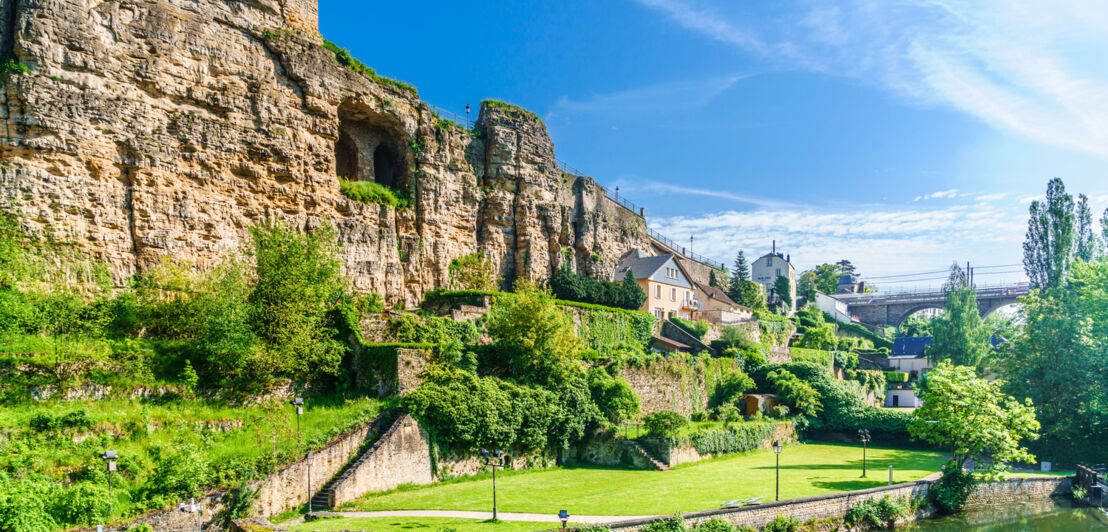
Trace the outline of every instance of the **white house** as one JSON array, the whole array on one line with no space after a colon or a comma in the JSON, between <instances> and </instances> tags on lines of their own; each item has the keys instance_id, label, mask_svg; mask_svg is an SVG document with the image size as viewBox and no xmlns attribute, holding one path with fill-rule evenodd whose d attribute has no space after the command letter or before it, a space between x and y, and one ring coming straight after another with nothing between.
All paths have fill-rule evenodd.
<instances>
[{"instance_id":1,"label":"white house","mask_svg":"<svg viewBox=\"0 0 1108 532\"><path fill-rule=\"evenodd\" d=\"M788 313L790 315L795 312L797 295L796 288L796 272L794 267L790 262L790 257L776 251L776 246L774 241L771 253L761 256L751 264L751 276L753 281L765 286L768 299L772 302L778 299L773 292L774 285L779 277L786 277L790 283L790 298L792 303Z\"/></svg>"}]
</instances>

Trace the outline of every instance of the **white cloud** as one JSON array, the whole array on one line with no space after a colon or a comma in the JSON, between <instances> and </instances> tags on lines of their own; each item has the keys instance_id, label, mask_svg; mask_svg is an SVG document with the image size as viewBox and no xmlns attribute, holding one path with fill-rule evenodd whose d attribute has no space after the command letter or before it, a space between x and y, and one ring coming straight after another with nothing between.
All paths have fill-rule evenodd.
<instances>
[{"instance_id":1,"label":"white cloud","mask_svg":"<svg viewBox=\"0 0 1108 532\"><path fill-rule=\"evenodd\" d=\"M1044 143L1108 157L1108 74L1101 51L1108 48L1108 8L1076 0L1045 2L1015 1L983 4L969 0L906 0L892 3L885 0L850 0L828 7L821 3L799 3L789 15L775 18L734 12L722 8L707 6L703 0L637 0L687 29L778 64L783 69L803 69L854 78L881 86L916 102L949 105L972 115L994 127Z\"/></svg>"},{"instance_id":2,"label":"white cloud","mask_svg":"<svg viewBox=\"0 0 1108 532\"><path fill-rule=\"evenodd\" d=\"M995 193L991 194L987 194L981 195L976 196L975 200L981 202L987 202L999 200L1007 197L1008 193Z\"/></svg>"},{"instance_id":3,"label":"white cloud","mask_svg":"<svg viewBox=\"0 0 1108 532\"><path fill-rule=\"evenodd\" d=\"M736 201L756 206L778 208L794 207L786 202L773 200L738 194L722 190L686 187L646 180L637 179L633 181L623 178L620 182L620 188L623 193L634 192L672 193L712 197Z\"/></svg>"},{"instance_id":4,"label":"white cloud","mask_svg":"<svg viewBox=\"0 0 1108 532\"><path fill-rule=\"evenodd\" d=\"M652 85L615 92L595 95L585 99L571 99L566 96L560 97L545 118L550 119L565 115L625 112L641 113L643 109L650 109L652 113L680 112L698 108L707 104L719 94L735 85L739 81L752 75L730 75L726 76Z\"/></svg>"},{"instance_id":5,"label":"white cloud","mask_svg":"<svg viewBox=\"0 0 1108 532\"><path fill-rule=\"evenodd\" d=\"M944 198L955 198L958 194L958 189L950 189L948 190L940 191L915 197L913 201L917 202L923 200L935 199Z\"/></svg>"},{"instance_id":6,"label":"white cloud","mask_svg":"<svg viewBox=\"0 0 1108 532\"><path fill-rule=\"evenodd\" d=\"M695 235L697 252L730 263L738 249L742 249L750 256L759 256L769 250L771 240L776 240L778 249L791 254L793 263L800 269L845 258L852 260L864 275L873 276L939 270L954 262L970 261L982 265L1014 264L1020 261L1020 243L1026 226L1026 214L1008 204L1005 208L987 204L949 206L942 209L859 208L852 210L835 210L809 206L802 208L765 208L744 212L731 210L687 217L650 218L650 227L679 242ZM1022 274L1016 273L988 281L1022 278Z\"/></svg>"}]
</instances>

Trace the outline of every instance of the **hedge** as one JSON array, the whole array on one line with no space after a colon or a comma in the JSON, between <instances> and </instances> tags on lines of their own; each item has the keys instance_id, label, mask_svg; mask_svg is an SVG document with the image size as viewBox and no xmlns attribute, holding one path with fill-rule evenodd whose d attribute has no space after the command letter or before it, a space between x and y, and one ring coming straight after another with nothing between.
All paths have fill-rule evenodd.
<instances>
[{"instance_id":1,"label":"hedge","mask_svg":"<svg viewBox=\"0 0 1108 532\"><path fill-rule=\"evenodd\" d=\"M830 369L832 368L833 357L832 352L823 350L811 349L804 348L790 347L789 352L793 362L811 362Z\"/></svg>"},{"instance_id":2,"label":"hedge","mask_svg":"<svg viewBox=\"0 0 1108 532\"><path fill-rule=\"evenodd\" d=\"M909 374L905 372L891 371L884 371L886 382L908 382L909 378Z\"/></svg>"},{"instance_id":3,"label":"hedge","mask_svg":"<svg viewBox=\"0 0 1108 532\"><path fill-rule=\"evenodd\" d=\"M708 332L710 325L705 321L692 321L676 317L672 317L670 321L693 336L698 340L702 341L704 336Z\"/></svg>"},{"instance_id":4,"label":"hedge","mask_svg":"<svg viewBox=\"0 0 1108 532\"><path fill-rule=\"evenodd\" d=\"M773 436L777 423L769 421L750 421L732 424L728 427L692 434L689 439L693 446L701 455L710 454L722 454L752 451L761 448L766 440Z\"/></svg>"}]
</instances>

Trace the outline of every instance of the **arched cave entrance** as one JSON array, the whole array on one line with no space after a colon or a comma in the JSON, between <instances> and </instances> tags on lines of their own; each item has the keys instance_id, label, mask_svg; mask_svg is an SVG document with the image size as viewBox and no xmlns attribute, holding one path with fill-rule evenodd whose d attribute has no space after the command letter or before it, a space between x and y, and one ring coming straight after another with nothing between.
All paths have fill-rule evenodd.
<instances>
[{"instance_id":1,"label":"arched cave entrance","mask_svg":"<svg viewBox=\"0 0 1108 532\"><path fill-rule=\"evenodd\" d=\"M335 170L338 177L350 180L374 181L394 189L404 189L407 185L408 177L405 145L407 136L398 120L390 115L380 113L363 104L347 101L338 108L339 126L339 135L335 145Z\"/></svg>"}]
</instances>

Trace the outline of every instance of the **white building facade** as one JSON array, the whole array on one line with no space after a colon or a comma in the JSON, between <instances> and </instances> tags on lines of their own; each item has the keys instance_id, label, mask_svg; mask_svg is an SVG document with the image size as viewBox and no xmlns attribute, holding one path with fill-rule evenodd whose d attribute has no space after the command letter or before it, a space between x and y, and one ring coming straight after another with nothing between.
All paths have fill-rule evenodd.
<instances>
[{"instance_id":1,"label":"white building facade","mask_svg":"<svg viewBox=\"0 0 1108 532\"><path fill-rule=\"evenodd\" d=\"M764 255L756 260L751 265L751 279L760 284L766 289L767 297L771 302L776 300L773 289L778 277L786 277L790 283L790 293L791 305L788 314L795 313L797 296L796 273L794 266L789 262L789 256L776 251L775 241L771 253Z\"/></svg>"}]
</instances>

